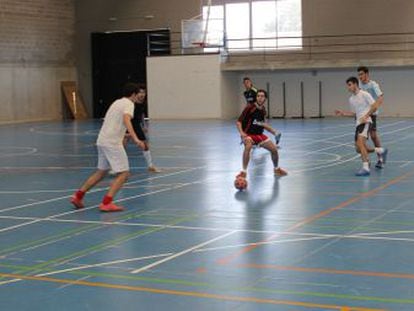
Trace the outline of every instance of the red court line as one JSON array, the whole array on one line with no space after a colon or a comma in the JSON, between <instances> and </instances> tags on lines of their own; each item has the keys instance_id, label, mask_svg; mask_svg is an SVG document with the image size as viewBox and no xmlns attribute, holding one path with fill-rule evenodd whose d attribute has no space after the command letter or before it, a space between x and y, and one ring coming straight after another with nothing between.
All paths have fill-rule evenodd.
<instances>
[{"instance_id":1,"label":"red court line","mask_svg":"<svg viewBox=\"0 0 414 311\"><path fill-rule=\"evenodd\" d=\"M231 301L279 305L285 305L312 308L318 308L326 310L353 311L386 311L383 309L376 309L360 307L341 306L293 301L257 298L253 297L233 296L186 291L168 290L163 289L149 288L97 282L93 282L78 280L62 279L46 277L0 273L0 277L35 281L39 281L66 284L79 285L92 287L105 288L122 290L143 292L161 294L184 296L212 299Z\"/></svg>"},{"instance_id":2,"label":"red court line","mask_svg":"<svg viewBox=\"0 0 414 311\"><path fill-rule=\"evenodd\" d=\"M335 206L305 219L299 222L284 230L286 232L292 232L297 229L303 226L330 214L333 212L348 206L361 200L368 197L372 196L388 187L397 183L411 176L414 172L413 170L393 179L384 184L377 187L367 192L362 193L339 204ZM250 252L260 246L260 244L253 244L222 258L219 259L215 262L222 265L228 264L237 258L242 255ZM268 242L284 234L277 233L264 240L258 243Z\"/></svg>"},{"instance_id":3,"label":"red court line","mask_svg":"<svg viewBox=\"0 0 414 311\"><path fill-rule=\"evenodd\" d=\"M392 273L380 272L368 271L346 270L342 270L319 268L310 268L290 266L285 266L266 264L243 264L236 266L239 267L245 268L264 269L269 269L285 271L293 271L315 273L320 273L342 275L367 276L376 277L388 278L401 279L414 279L414 274Z\"/></svg>"}]
</instances>

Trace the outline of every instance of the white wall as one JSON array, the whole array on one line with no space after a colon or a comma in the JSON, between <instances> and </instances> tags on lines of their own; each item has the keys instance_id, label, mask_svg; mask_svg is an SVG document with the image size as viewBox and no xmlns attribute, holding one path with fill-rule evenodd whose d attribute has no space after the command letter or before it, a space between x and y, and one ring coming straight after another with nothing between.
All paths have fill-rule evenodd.
<instances>
[{"instance_id":1,"label":"white wall","mask_svg":"<svg viewBox=\"0 0 414 311\"><path fill-rule=\"evenodd\" d=\"M189 119L222 118L222 113L220 56L215 54L213 55L199 55L156 57L149 57L147 60L147 79L148 97L149 117L156 119Z\"/></svg>"},{"instance_id":2,"label":"white wall","mask_svg":"<svg viewBox=\"0 0 414 311\"><path fill-rule=\"evenodd\" d=\"M280 116L282 113L282 86L284 81L286 84L286 93L287 117L299 116L301 113L301 103L300 82L304 81L304 95L305 117L318 116L319 90L318 82L322 81L322 105L323 109L322 114L326 116L330 116L334 115L334 110L338 108L348 109L348 99L349 95L345 87L345 81L349 76L356 75L355 68L347 70L321 70L313 71L309 70L303 71L243 72L245 73L239 73L237 80L241 81L243 76L250 76L257 88L266 88L266 83L270 83L270 113L274 116ZM414 78L414 68L371 68L371 78L379 82L384 93L385 98L384 105L381 110L382 116L414 116L414 106L412 98L412 93ZM243 101L242 94L243 88L240 82L235 91L239 94L239 101ZM239 111L243 107L239 106Z\"/></svg>"},{"instance_id":3,"label":"white wall","mask_svg":"<svg viewBox=\"0 0 414 311\"><path fill-rule=\"evenodd\" d=\"M197 119L214 118L227 119L234 118L240 113L244 106L242 78L246 76L251 77L256 87L265 89L269 82L270 116L281 116L283 112L283 83L285 83L286 97L286 114L287 118L301 116L301 82L303 82L304 96L304 113L305 117L319 116L319 80L322 87L322 116L334 116L334 109L348 109L348 102L349 94L346 88L345 80L349 77L357 74L355 68L347 69L244 72L221 72L220 67L220 60L218 55L200 55L196 56L154 57L148 58L148 96L150 117L156 119ZM385 96L384 105L381 109L381 116L400 117L414 117L414 105L412 101L412 91L414 79L414 68L395 67L393 68L371 68L371 77L380 83Z\"/></svg>"},{"instance_id":4,"label":"white wall","mask_svg":"<svg viewBox=\"0 0 414 311\"><path fill-rule=\"evenodd\" d=\"M240 83L237 73L222 72L221 77L221 102L222 116L221 114L222 119L231 119L237 116L239 113L240 100L238 92L234 92L237 90Z\"/></svg>"}]
</instances>

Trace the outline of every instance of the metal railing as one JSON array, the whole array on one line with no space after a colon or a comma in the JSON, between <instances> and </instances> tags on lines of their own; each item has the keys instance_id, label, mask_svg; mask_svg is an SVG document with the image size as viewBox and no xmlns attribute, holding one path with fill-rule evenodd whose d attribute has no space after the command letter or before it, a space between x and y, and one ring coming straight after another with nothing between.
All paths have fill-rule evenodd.
<instances>
[{"instance_id":1,"label":"metal railing","mask_svg":"<svg viewBox=\"0 0 414 311\"><path fill-rule=\"evenodd\" d=\"M203 44L199 42L194 42L194 46L188 47L182 47L181 33L177 32L170 32L170 45L167 47L172 55L221 53L223 56L223 62L229 62L242 60L246 57L264 61L271 60L303 60L340 59L348 58L352 59L365 58L387 58L391 59L400 58L414 58L414 32L396 33L347 34L339 35L290 36L280 37L224 39L223 45L217 45ZM296 39L296 44L287 44L287 42L291 42ZM234 47L247 42L246 46ZM263 43L261 47L257 42Z\"/></svg>"}]
</instances>

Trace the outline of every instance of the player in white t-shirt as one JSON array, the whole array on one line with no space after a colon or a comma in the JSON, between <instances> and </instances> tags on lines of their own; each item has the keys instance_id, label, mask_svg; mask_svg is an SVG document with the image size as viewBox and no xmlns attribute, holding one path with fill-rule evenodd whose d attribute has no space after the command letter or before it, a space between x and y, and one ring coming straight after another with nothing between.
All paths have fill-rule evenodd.
<instances>
[{"instance_id":1,"label":"player in white t-shirt","mask_svg":"<svg viewBox=\"0 0 414 311\"><path fill-rule=\"evenodd\" d=\"M355 77L351 77L346 80L348 91L352 93L352 94L349 100L351 111L335 110L336 115L345 116L354 116L356 120L355 143L356 151L361 154L361 157L363 164L362 168L355 174L358 176L366 176L370 175L369 160L369 152L374 151L380 154L386 162L387 150L383 148L376 148L373 150L369 150L366 145L367 140L369 136L371 125L372 127L372 119L371 117L372 113L376 111L379 105L379 102L374 100L370 94L360 89L358 79Z\"/></svg>"},{"instance_id":2,"label":"player in white t-shirt","mask_svg":"<svg viewBox=\"0 0 414 311\"><path fill-rule=\"evenodd\" d=\"M123 140L127 129L133 141L142 149L144 146L143 142L139 140L133 128L131 121L134 114L134 107L139 89L138 85L132 83L128 83L124 86L123 93L123 98L119 99L112 103L105 116L103 124L99 133L97 141L98 159L97 171L91 175L71 199L71 202L77 209L84 208L83 198L86 192L102 180L107 174L110 169L117 174L103 200L99 207L102 212L112 212L123 211L122 207L116 205L112 202L113 198L118 191L127 180L129 176L129 164L127 155L123 145Z\"/></svg>"}]
</instances>

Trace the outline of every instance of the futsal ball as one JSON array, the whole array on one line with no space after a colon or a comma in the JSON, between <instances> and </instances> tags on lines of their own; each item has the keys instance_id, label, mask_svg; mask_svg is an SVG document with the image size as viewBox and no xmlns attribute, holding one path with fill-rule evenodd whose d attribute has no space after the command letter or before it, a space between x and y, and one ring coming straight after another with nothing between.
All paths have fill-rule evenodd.
<instances>
[{"instance_id":1,"label":"futsal ball","mask_svg":"<svg viewBox=\"0 0 414 311\"><path fill-rule=\"evenodd\" d=\"M247 185L247 180L245 178L241 177L237 177L235 180L234 184L235 188L241 191L241 190L245 190L246 189L248 184Z\"/></svg>"}]
</instances>

